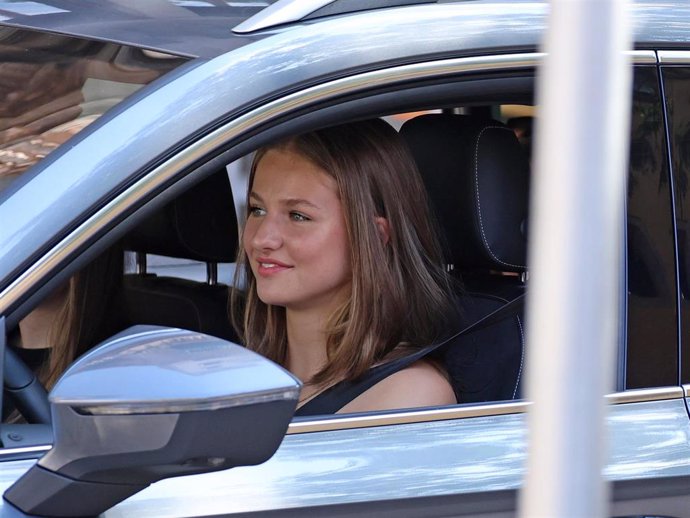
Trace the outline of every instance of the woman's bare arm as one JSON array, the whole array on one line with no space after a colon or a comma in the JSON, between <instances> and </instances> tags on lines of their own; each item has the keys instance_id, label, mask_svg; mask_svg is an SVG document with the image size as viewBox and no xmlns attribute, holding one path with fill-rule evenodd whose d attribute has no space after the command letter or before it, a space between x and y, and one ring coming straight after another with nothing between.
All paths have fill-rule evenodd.
<instances>
[{"instance_id":1,"label":"woman's bare arm","mask_svg":"<svg viewBox=\"0 0 690 518\"><path fill-rule=\"evenodd\" d=\"M446 405L457 403L452 387L446 377L430 362L421 360L409 367L386 378L356 398L341 409L338 413L347 413Z\"/></svg>"}]
</instances>

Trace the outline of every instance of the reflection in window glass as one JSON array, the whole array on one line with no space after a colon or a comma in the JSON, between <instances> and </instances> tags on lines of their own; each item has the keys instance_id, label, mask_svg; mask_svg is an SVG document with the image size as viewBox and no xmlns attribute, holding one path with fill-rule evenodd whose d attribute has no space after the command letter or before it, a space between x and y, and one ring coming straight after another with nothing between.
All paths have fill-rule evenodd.
<instances>
[{"instance_id":1,"label":"reflection in window glass","mask_svg":"<svg viewBox=\"0 0 690 518\"><path fill-rule=\"evenodd\" d=\"M690 67L668 67L663 70L663 78L668 112L676 202L676 217L680 295L681 335L681 382L685 384L690 383L690 216Z\"/></svg>"},{"instance_id":2,"label":"reflection in window glass","mask_svg":"<svg viewBox=\"0 0 690 518\"><path fill-rule=\"evenodd\" d=\"M53 151L104 113L143 86L183 63L185 58L112 44L2 27L0 31L0 190L5 188L25 171Z\"/></svg>"},{"instance_id":3,"label":"reflection in window glass","mask_svg":"<svg viewBox=\"0 0 690 518\"><path fill-rule=\"evenodd\" d=\"M627 389L674 385L678 380L675 266L670 176L666 155L661 99L657 74L654 66L635 69L631 129L627 208L627 257L628 279L627 364L625 385Z\"/></svg>"}]
</instances>

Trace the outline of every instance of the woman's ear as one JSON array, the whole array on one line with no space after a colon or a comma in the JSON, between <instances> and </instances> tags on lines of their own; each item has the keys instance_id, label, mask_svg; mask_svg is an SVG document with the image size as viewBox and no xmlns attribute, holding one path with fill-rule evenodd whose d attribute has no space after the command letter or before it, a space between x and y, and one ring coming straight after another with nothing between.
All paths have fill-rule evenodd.
<instances>
[{"instance_id":1,"label":"woman's ear","mask_svg":"<svg viewBox=\"0 0 690 518\"><path fill-rule=\"evenodd\" d=\"M390 239L390 228L388 220L384 217L376 217L375 219L378 230L384 245L387 245Z\"/></svg>"}]
</instances>

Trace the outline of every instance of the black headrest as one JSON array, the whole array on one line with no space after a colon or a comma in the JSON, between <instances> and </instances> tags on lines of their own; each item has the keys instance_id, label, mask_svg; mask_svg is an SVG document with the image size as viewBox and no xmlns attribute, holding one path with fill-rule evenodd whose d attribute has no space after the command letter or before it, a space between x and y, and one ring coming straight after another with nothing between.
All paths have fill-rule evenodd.
<instances>
[{"instance_id":1,"label":"black headrest","mask_svg":"<svg viewBox=\"0 0 690 518\"><path fill-rule=\"evenodd\" d=\"M125 250L207 262L235 262L238 242L238 228L230 183L226 171L222 170L205 179L193 187L145 221L130 233L125 240Z\"/></svg>"},{"instance_id":2,"label":"black headrest","mask_svg":"<svg viewBox=\"0 0 690 518\"><path fill-rule=\"evenodd\" d=\"M461 115L439 114L428 114L406 121L400 132L410 148L427 188L439 222L445 233L447 262L462 270L494 270L520 272L526 268L526 245L529 180L529 163L513 131L498 121Z\"/></svg>"}]
</instances>

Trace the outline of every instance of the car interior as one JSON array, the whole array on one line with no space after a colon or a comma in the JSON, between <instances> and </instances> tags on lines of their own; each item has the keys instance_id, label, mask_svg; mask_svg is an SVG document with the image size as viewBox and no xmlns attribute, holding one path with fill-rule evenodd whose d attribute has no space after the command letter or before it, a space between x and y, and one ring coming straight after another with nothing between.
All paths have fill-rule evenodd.
<instances>
[{"instance_id":1,"label":"car interior","mask_svg":"<svg viewBox=\"0 0 690 518\"><path fill-rule=\"evenodd\" d=\"M232 193L230 182L224 169L205 179L149 218L127 235L124 241L124 250L136 253L136 271L125 275L124 286L124 303L126 310L126 320L133 323L180 327L198 331L235 342L239 342L228 318L227 304L229 289L228 284L218 283L218 263L233 263L236 257L238 240L238 226L235 212L231 203ZM147 258L149 254L190 260L206 264L206 282L200 282L183 278L155 274L147 271Z\"/></svg>"},{"instance_id":2,"label":"car interior","mask_svg":"<svg viewBox=\"0 0 690 518\"><path fill-rule=\"evenodd\" d=\"M215 150L205 161L181 171L174 181L155 188L116 227L106 229L22 303L6 324L10 332L39 301L115 243L123 247L134 265L125 269L124 295L125 325L153 324L188 328L237 342L238 338L229 322L227 304L229 286L234 282L233 268L244 211L244 195L252 153L266 143L293 134L348 121L380 117L392 124L407 142L427 188L445 245L446 267L451 276L460 279L458 301L462 314L453 333L522 297L528 278L525 260L528 234L527 217L531 155L529 130L536 115L533 76L519 71L429 83L422 82L377 89L362 95L350 95L298 113L283 116ZM514 400L522 397L522 374L525 352L523 311L519 303L499 319L452 340L439 349L461 406ZM620 334L619 365L631 368L630 346L623 328ZM637 386L625 382L626 368L619 367L618 389ZM641 380L636 385L657 386L656 380Z\"/></svg>"},{"instance_id":3,"label":"car interior","mask_svg":"<svg viewBox=\"0 0 690 518\"><path fill-rule=\"evenodd\" d=\"M513 77L506 80L476 80L463 85L471 102L458 106L458 84L433 85L430 104L419 106L420 94L426 87L380 93L367 99L354 99L294 118L256 138L249 138L199 167L195 173L160 193L151 193L151 201L116 231L117 242L134 261L134 267L126 267L123 286L124 322L128 325L147 324L186 328L239 343L228 316L228 296L233 276L225 274L235 260L242 217L249 155L264 142L320 126L357 119L382 117L396 127L408 144L429 193L442 234L447 272L459 281L457 295L461 315L451 335L519 298L525 292L529 171L529 146L525 147L506 122L515 115L533 114L532 97L533 78ZM524 354L523 306L519 305L489 324L449 340L438 352L447 370L459 404L472 404L520 399ZM63 279L115 238L106 236L59 275Z\"/></svg>"},{"instance_id":4,"label":"car interior","mask_svg":"<svg viewBox=\"0 0 690 518\"><path fill-rule=\"evenodd\" d=\"M527 276L526 262L529 173L528 151L522 147L514 131L500 121L486 117L483 109L479 115L457 114L447 110L418 114L401 125L400 132L410 149L430 195L442 233L447 271L457 280L457 294L461 317L452 331L456 332L507 304L524 293ZM218 280L218 263L232 263L237 251L238 219L230 204L233 192L226 168L221 168L147 219L125 238L125 250L136 253L136 269L125 276L125 301L128 322L184 327L239 342L228 318L228 279ZM439 350L460 404L510 400L520 398L524 352L524 329L522 309L518 308L498 321L452 340ZM146 257L151 254L194 261L208 272L205 282L171 276L171 269L159 269L160 275L146 269Z\"/></svg>"},{"instance_id":5,"label":"car interior","mask_svg":"<svg viewBox=\"0 0 690 518\"><path fill-rule=\"evenodd\" d=\"M447 270L460 280L458 298L467 322L473 322L520 296L525 288L529 164L513 130L495 120L469 115L445 114L429 114L416 117L403 124L401 133L411 150L431 198L446 244ZM469 334L445 349L444 362L453 382L458 402L474 402L507 400L519 397L524 351L524 337L522 311L487 327Z\"/></svg>"}]
</instances>

